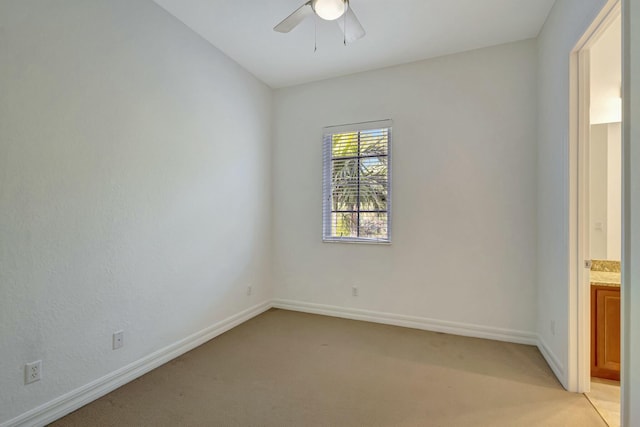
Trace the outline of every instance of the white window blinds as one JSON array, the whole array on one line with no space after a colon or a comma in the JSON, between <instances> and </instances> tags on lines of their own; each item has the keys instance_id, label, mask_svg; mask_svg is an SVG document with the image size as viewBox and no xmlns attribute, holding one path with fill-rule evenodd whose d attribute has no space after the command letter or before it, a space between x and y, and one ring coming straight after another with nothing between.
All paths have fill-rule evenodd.
<instances>
[{"instance_id":1,"label":"white window blinds","mask_svg":"<svg viewBox=\"0 0 640 427\"><path fill-rule=\"evenodd\" d=\"M380 121L324 128L323 138L323 241L389 243L391 240L391 153L392 125L390 120Z\"/></svg>"}]
</instances>

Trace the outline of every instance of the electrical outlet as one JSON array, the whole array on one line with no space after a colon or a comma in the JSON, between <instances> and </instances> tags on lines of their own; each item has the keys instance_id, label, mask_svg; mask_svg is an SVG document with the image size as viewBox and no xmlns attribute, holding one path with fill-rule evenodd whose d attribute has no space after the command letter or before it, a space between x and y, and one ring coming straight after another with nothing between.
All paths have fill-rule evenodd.
<instances>
[{"instance_id":1,"label":"electrical outlet","mask_svg":"<svg viewBox=\"0 0 640 427\"><path fill-rule=\"evenodd\" d=\"M42 361L38 360L25 365L25 384L29 384L41 380L42 368Z\"/></svg>"},{"instance_id":2,"label":"electrical outlet","mask_svg":"<svg viewBox=\"0 0 640 427\"><path fill-rule=\"evenodd\" d=\"M354 286L352 288L352 296L357 297L358 295L358 287Z\"/></svg>"},{"instance_id":3,"label":"electrical outlet","mask_svg":"<svg viewBox=\"0 0 640 427\"><path fill-rule=\"evenodd\" d=\"M550 330L552 335L555 336L556 332L556 328L555 321L553 320L551 320L550 325Z\"/></svg>"},{"instance_id":4,"label":"electrical outlet","mask_svg":"<svg viewBox=\"0 0 640 427\"><path fill-rule=\"evenodd\" d=\"M123 339L123 331L118 331L113 333L112 342L112 346L113 350L115 350L123 347L124 344Z\"/></svg>"},{"instance_id":5,"label":"electrical outlet","mask_svg":"<svg viewBox=\"0 0 640 427\"><path fill-rule=\"evenodd\" d=\"M246 294L248 295L246 296L250 296L252 293L252 287L250 284L247 288Z\"/></svg>"}]
</instances>

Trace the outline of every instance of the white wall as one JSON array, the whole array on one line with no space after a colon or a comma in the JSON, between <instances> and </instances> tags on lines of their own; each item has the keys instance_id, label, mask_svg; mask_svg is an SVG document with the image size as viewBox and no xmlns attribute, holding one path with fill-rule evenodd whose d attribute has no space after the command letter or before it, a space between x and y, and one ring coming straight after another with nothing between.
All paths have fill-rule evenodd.
<instances>
[{"instance_id":1,"label":"white wall","mask_svg":"<svg viewBox=\"0 0 640 427\"><path fill-rule=\"evenodd\" d=\"M275 92L274 183L274 283L277 298L347 308L352 308L476 325L477 329L502 328L529 334L535 330L536 270L536 41L530 40L279 90ZM393 118L393 243L387 246L321 243L322 186L321 130L324 126ZM351 297L351 286L359 286L359 297Z\"/></svg>"},{"instance_id":2,"label":"white wall","mask_svg":"<svg viewBox=\"0 0 640 427\"><path fill-rule=\"evenodd\" d=\"M608 128L608 124L599 124L590 126L589 175L589 206L590 210L589 214L590 228L590 258L604 260L608 259L607 253L608 247Z\"/></svg>"},{"instance_id":3,"label":"white wall","mask_svg":"<svg viewBox=\"0 0 640 427\"><path fill-rule=\"evenodd\" d=\"M538 38L538 193L537 200L538 222L538 332L544 348L557 365L556 372L565 387L569 387L570 379L567 369L569 353L569 236L569 75L569 56L577 42L605 4L605 0L557 0L552 9Z\"/></svg>"},{"instance_id":4,"label":"white wall","mask_svg":"<svg viewBox=\"0 0 640 427\"><path fill-rule=\"evenodd\" d=\"M622 73L621 18L620 16L611 23L590 49L590 124L621 122L621 87Z\"/></svg>"},{"instance_id":5,"label":"white wall","mask_svg":"<svg viewBox=\"0 0 640 427\"><path fill-rule=\"evenodd\" d=\"M625 172L623 184L625 205L624 216L624 225L625 231L623 267L623 364L622 368L623 400L623 427L640 426L640 215L640 38L640 4L640 0L623 0L623 34L624 66L623 71L625 83L624 94L624 113L623 148L625 163L623 168Z\"/></svg>"},{"instance_id":6,"label":"white wall","mask_svg":"<svg viewBox=\"0 0 640 427\"><path fill-rule=\"evenodd\" d=\"M592 125L601 124L606 130L607 147L604 161L606 171L606 199L601 206L606 207L607 217L605 224L604 234L598 230L592 230L591 239L591 247L601 248L605 255L599 255L592 251L591 258L617 260L621 260L621 179L622 175L621 166L621 128L620 123L622 114L621 108L622 60L622 19L619 15L607 27L590 48L590 121ZM597 242L597 238L605 237L605 242ZM590 157L592 161L598 162L592 153ZM595 221L592 215L591 222Z\"/></svg>"},{"instance_id":7,"label":"white wall","mask_svg":"<svg viewBox=\"0 0 640 427\"><path fill-rule=\"evenodd\" d=\"M621 260L622 214L622 176L621 123L612 123L607 126L608 133L607 158L607 257L611 260Z\"/></svg>"},{"instance_id":8,"label":"white wall","mask_svg":"<svg viewBox=\"0 0 640 427\"><path fill-rule=\"evenodd\" d=\"M43 2L38 0L0 1L0 249L0 424L229 317L272 297L269 280L271 90L149 0ZM24 386L24 362L43 359L43 381ZM123 328L126 346L118 351L111 351L111 333ZM253 296L245 295L248 282L254 284Z\"/></svg>"},{"instance_id":9,"label":"white wall","mask_svg":"<svg viewBox=\"0 0 640 427\"><path fill-rule=\"evenodd\" d=\"M622 174L621 131L621 123L604 123L591 126L589 158L590 162L589 175L590 183L589 187L590 223L590 255L591 259L621 260L621 196L622 192L621 183Z\"/></svg>"}]
</instances>

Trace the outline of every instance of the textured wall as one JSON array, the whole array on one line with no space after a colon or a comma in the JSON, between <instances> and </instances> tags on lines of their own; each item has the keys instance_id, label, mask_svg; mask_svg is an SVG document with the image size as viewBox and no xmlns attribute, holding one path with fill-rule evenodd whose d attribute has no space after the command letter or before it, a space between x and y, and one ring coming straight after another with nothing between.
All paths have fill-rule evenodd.
<instances>
[{"instance_id":1,"label":"textured wall","mask_svg":"<svg viewBox=\"0 0 640 427\"><path fill-rule=\"evenodd\" d=\"M464 323L531 333L535 330L536 258L536 42L529 40L275 91L274 179L275 287L278 298ZM321 243L322 176L321 135L323 126L382 119L393 118L393 244L384 246L352 244ZM351 296L351 286L359 286L359 297Z\"/></svg>"},{"instance_id":2,"label":"textured wall","mask_svg":"<svg viewBox=\"0 0 640 427\"><path fill-rule=\"evenodd\" d=\"M72 390L271 297L269 285L271 90L150 1L21 0L0 2L0 284L0 423ZM39 359L43 361L43 381L24 386L23 363ZM111 333L119 329L125 330L125 347L119 351L111 351ZM253 283L254 295L246 296L246 285Z\"/></svg>"}]
</instances>

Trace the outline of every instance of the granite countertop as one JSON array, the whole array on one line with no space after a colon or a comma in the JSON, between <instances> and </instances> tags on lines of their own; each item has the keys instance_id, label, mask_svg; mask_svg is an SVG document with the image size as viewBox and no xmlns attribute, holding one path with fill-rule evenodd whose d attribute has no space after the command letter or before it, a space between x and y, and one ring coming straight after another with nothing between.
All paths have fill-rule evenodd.
<instances>
[{"instance_id":1,"label":"granite countertop","mask_svg":"<svg viewBox=\"0 0 640 427\"><path fill-rule=\"evenodd\" d=\"M621 279L621 272L594 271L590 271L590 281L592 286L620 287Z\"/></svg>"}]
</instances>

